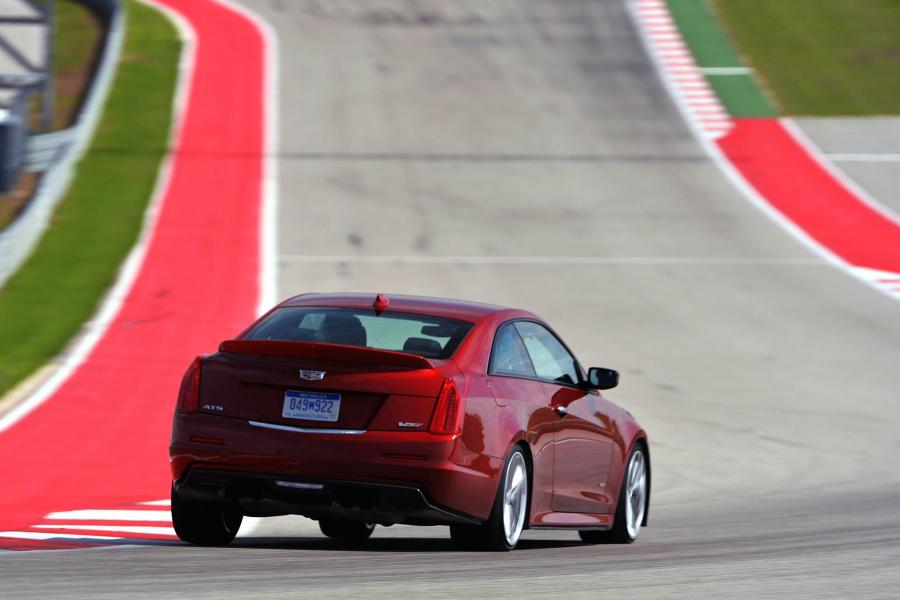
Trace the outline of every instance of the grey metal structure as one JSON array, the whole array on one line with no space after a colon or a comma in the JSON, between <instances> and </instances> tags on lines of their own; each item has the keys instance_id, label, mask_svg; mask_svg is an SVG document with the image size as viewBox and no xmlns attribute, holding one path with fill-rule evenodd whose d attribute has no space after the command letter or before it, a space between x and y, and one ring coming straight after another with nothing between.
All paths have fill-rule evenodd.
<instances>
[{"instance_id":1,"label":"grey metal structure","mask_svg":"<svg viewBox=\"0 0 900 600\"><path fill-rule=\"evenodd\" d=\"M24 147L23 168L43 173L37 189L25 208L10 225L0 232L0 288L29 255L49 222L55 208L65 192L75 170L75 165L83 154L99 120L100 112L111 83L124 35L124 16L120 0L80 0L93 9L105 26L106 33L90 86L72 125L64 130L27 135L20 139ZM17 0L0 0L1 8Z\"/></svg>"},{"instance_id":2,"label":"grey metal structure","mask_svg":"<svg viewBox=\"0 0 900 600\"><path fill-rule=\"evenodd\" d=\"M37 129L47 131L51 126L53 111L53 99L51 71L52 57L51 38L53 15L53 2L49 0L0 0L0 193L6 193L14 187L23 168L27 139L31 126L30 109L32 96L39 92L41 99L40 110Z\"/></svg>"}]
</instances>

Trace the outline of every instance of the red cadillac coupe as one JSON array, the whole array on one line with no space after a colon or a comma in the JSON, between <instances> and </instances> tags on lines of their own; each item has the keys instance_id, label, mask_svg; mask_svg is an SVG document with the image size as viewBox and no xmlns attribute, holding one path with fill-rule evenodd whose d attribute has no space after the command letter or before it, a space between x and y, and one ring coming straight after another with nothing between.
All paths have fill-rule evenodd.
<instances>
[{"instance_id":1,"label":"red cadillac coupe","mask_svg":"<svg viewBox=\"0 0 900 600\"><path fill-rule=\"evenodd\" d=\"M617 386L618 372L603 368L583 369L566 345L544 321L530 312L482 304L424 297L304 294L282 302L233 340L223 342L217 353L196 357L184 377L177 402L170 452L173 477L171 508L174 527L181 540L204 545L228 544L235 537L244 515L259 517L296 514L318 520L324 535L343 540L365 540L377 524L449 525L452 542L459 547L506 550L514 549L523 529L571 529L587 543L631 543L647 520L650 490L649 449L646 434L630 414L604 398L599 391Z\"/></svg>"}]
</instances>

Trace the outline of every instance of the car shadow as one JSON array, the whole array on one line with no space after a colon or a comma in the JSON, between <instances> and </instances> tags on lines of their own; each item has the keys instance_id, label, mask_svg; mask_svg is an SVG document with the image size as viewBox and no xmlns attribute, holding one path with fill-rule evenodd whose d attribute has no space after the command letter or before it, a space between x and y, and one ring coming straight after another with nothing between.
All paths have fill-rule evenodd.
<instances>
[{"instance_id":1,"label":"car shadow","mask_svg":"<svg viewBox=\"0 0 900 600\"><path fill-rule=\"evenodd\" d=\"M455 548L449 539L436 538L398 537L372 538L363 542L346 542L320 537L304 537L250 537L238 538L232 542L231 547L251 549L282 550L312 550L319 551L408 553L409 552L474 552ZM566 548L584 545L582 541L574 540L521 540L516 548L516 552L554 548Z\"/></svg>"}]
</instances>

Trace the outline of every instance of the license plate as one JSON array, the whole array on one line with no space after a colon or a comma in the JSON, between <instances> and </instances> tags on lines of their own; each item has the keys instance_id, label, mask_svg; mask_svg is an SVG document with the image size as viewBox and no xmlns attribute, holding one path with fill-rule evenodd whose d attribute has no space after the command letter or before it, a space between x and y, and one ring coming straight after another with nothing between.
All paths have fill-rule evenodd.
<instances>
[{"instance_id":1,"label":"license plate","mask_svg":"<svg viewBox=\"0 0 900 600\"><path fill-rule=\"evenodd\" d=\"M334 422L338 420L341 400L341 395L336 393L327 393L292 391L288 390L285 393L282 416L286 418L319 421Z\"/></svg>"}]
</instances>

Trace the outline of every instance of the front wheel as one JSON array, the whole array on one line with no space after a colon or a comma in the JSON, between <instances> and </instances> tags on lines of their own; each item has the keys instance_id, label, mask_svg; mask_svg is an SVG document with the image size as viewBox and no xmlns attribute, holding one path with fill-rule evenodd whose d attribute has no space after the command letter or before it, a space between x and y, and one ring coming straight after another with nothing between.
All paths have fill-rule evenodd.
<instances>
[{"instance_id":1,"label":"front wheel","mask_svg":"<svg viewBox=\"0 0 900 600\"><path fill-rule=\"evenodd\" d=\"M646 509L647 489L647 466L646 455L641 445L636 445L630 454L620 492L613 527L607 531L580 531L579 535L584 542L595 544L600 543L631 543L638 537L643 522Z\"/></svg>"},{"instance_id":2,"label":"front wheel","mask_svg":"<svg viewBox=\"0 0 900 600\"><path fill-rule=\"evenodd\" d=\"M242 522L243 516L238 507L229 503L187 499L181 497L176 492L173 484L171 491L171 513L173 526L178 537L183 541L199 545L216 546L229 544L236 535Z\"/></svg>"},{"instance_id":3,"label":"front wheel","mask_svg":"<svg viewBox=\"0 0 900 600\"><path fill-rule=\"evenodd\" d=\"M323 534L331 538L346 541L362 541L368 539L373 533L375 526L374 524L356 520L351 520L335 518L323 518L319 520L319 527Z\"/></svg>"},{"instance_id":4,"label":"front wheel","mask_svg":"<svg viewBox=\"0 0 900 600\"><path fill-rule=\"evenodd\" d=\"M528 472L522 448L516 447L507 459L490 518L481 525L467 525L455 524L450 526L451 539L456 548L467 549L512 550L517 544L527 518L527 509L529 493Z\"/></svg>"}]
</instances>

